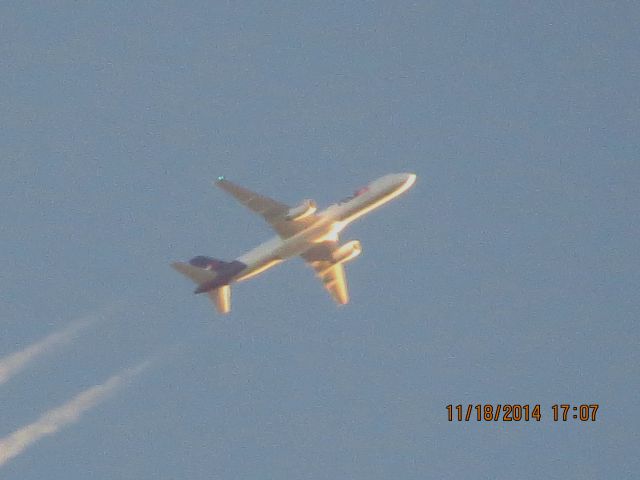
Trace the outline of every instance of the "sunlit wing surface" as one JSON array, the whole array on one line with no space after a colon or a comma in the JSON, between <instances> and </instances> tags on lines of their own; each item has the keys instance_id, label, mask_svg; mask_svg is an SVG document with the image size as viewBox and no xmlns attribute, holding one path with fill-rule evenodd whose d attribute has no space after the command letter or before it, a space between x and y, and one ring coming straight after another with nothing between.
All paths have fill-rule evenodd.
<instances>
[{"instance_id":1,"label":"sunlit wing surface","mask_svg":"<svg viewBox=\"0 0 640 480\"><path fill-rule=\"evenodd\" d=\"M343 264L336 264L325 270L324 272L318 275L321 279L326 289L330 294L336 303L343 305L349 303L349 297Z\"/></svg>"},{"instance_id":2,"label":"sunlit wing surface","mask_svg":"<svg viewBox=\"0 0 640 480\"><path fill-rule=\"evenodd\" d=\"M307 262L315 270L318 277L322 281L325 288L337 304L343 305L349 303L349 295L344 267L342 263L333 263L332 252L338 248L338 241L326 241L319 244L301 255Z\"/></svg>"},{"instance_id":3,"label":"sunlit wing surface","mask_svg":"<svg viewBox=\"0 0 640 480\"><path fill-rule=\"evenodd\" d=\"M318 217L314 214L298 220L288 220L285 218L290 209L288 205L282 203L244 188L221 177L214 183L219 187L234 197L241 203L254 212L262 216L272 227L281 238L288 238L305 229L314 223Z\"/></svg>"}]
</instances>

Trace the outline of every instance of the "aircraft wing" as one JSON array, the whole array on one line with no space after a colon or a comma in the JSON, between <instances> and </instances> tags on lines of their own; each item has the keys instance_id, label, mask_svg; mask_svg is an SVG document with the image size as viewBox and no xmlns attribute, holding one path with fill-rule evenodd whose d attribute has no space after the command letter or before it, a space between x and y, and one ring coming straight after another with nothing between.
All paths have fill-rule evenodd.
<instances>
[{"instance_id":1,"label":"aircraft wing","mask_svg":"<svg viewBox=\"0 0 640 480\"><path fill-rule=\"evenodd\" d=\"M314 214L298 220L286 220L285 217L290 210L289 206L265 196L258 194L231 182L221 177L214 183L219 187L234 197L241 203L254 212L260 215L268 222L281 238L288 238L303 230L317 221L318 217Z\"/></svg>"},{"instance_id":2,"label":"aircraft wing","mask_svg":"<svg viewBox=\"0 0 640 480\"><path fill-rule=\"evenodd\" d=\"M348 288L343 263L334 263L331 256L333 252L338 246L338 241L331 240L319 244L301 255L304 260L315 270L318 277L322 281L325 288L329 293L337 304L343 305L349 303L349 297Z\"/></svg>"}]
</instances>

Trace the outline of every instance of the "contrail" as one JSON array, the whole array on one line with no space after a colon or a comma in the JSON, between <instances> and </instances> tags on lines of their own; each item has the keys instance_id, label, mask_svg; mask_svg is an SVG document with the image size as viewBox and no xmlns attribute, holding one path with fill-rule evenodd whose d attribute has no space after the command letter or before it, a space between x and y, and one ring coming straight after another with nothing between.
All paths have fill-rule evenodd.
<instances>
[{"instance_id":1,"label":"contrail","mask_svg":"<svg viewBox=\"0 0 640 480\"><path fill-rule=\"evenodd\" d=\"M84 390L66 403L58 407L45 412L38 420L19 429L4 438L0 439L0 467L4 466L8 461L24 452L31 445L46 436L55 434L63 427L77 422L85 412L94 407L121 388L130 380L151 365L152 361L148 360L134 367L125 370L118 374L112 376L103 383Z\"/></svg>"},{"instance_id":2,"label":"contrail","mask_svg":"<svg viewBox=\"0 0 640 480\"><path fill-rule=\"evenodd\" d=\"M0 359L0 385L4 384L11 378L23 369L30 363L42 355L46 354L67 343L77 336L80 331L96 321L93 317L76 321L60 331L52 333L43 339L29 346L22 350L6 356Z\"/></svg>"}]
</instances>

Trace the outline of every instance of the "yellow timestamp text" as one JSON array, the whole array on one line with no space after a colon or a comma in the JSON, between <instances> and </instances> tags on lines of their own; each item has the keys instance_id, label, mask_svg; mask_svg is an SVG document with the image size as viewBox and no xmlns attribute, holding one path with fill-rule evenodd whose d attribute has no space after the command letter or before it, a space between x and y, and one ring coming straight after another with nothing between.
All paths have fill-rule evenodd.
<instances>
[{"instance_id":1,"label":"yellow timestamp text","mask_svg":"<svg viewBox=\"0 0 640 480\"><path fill-rule=\"evenodd\" d=\"M462 422L477 421L494 422L503 421L501 422L540 421L543 417L543 410L540 404L470 404L446 405L448 422L458 421ZM566 403L551 405L551 417L554 422L574 420L584 422L595 422L599 404L595 403L589 404L578 404L574 405Z\"/></svg>"}]
</instances>

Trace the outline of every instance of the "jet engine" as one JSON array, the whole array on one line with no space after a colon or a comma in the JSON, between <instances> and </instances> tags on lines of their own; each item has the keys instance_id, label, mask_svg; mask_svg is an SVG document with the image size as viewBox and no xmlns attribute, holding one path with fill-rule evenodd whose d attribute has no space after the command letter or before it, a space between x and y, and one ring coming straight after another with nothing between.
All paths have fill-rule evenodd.
<instances>
[{"instance_id":1,"label":"jet engine","mask_svg":"<svg viewBox=\"0 0 640 480\"><path fill-rule=\"evenodd\" d=\"M333 252L333 258L335 263L345 263L353 259L359 255L362 251L361 243L357 239L346 243Z\"/></svg>"},{"instance_id":2,"label":"jet engine","mask_svg":"<svg viewBox=\"0 0 640 480\"><path fill-rule=\"evenodd\" d=\"M315 213L317 209L317 204L312 200L308 199L303 201L300 205L289 210L285 217L286 220L299 220L311 215Z\"/></svg>"}]
</instances>

